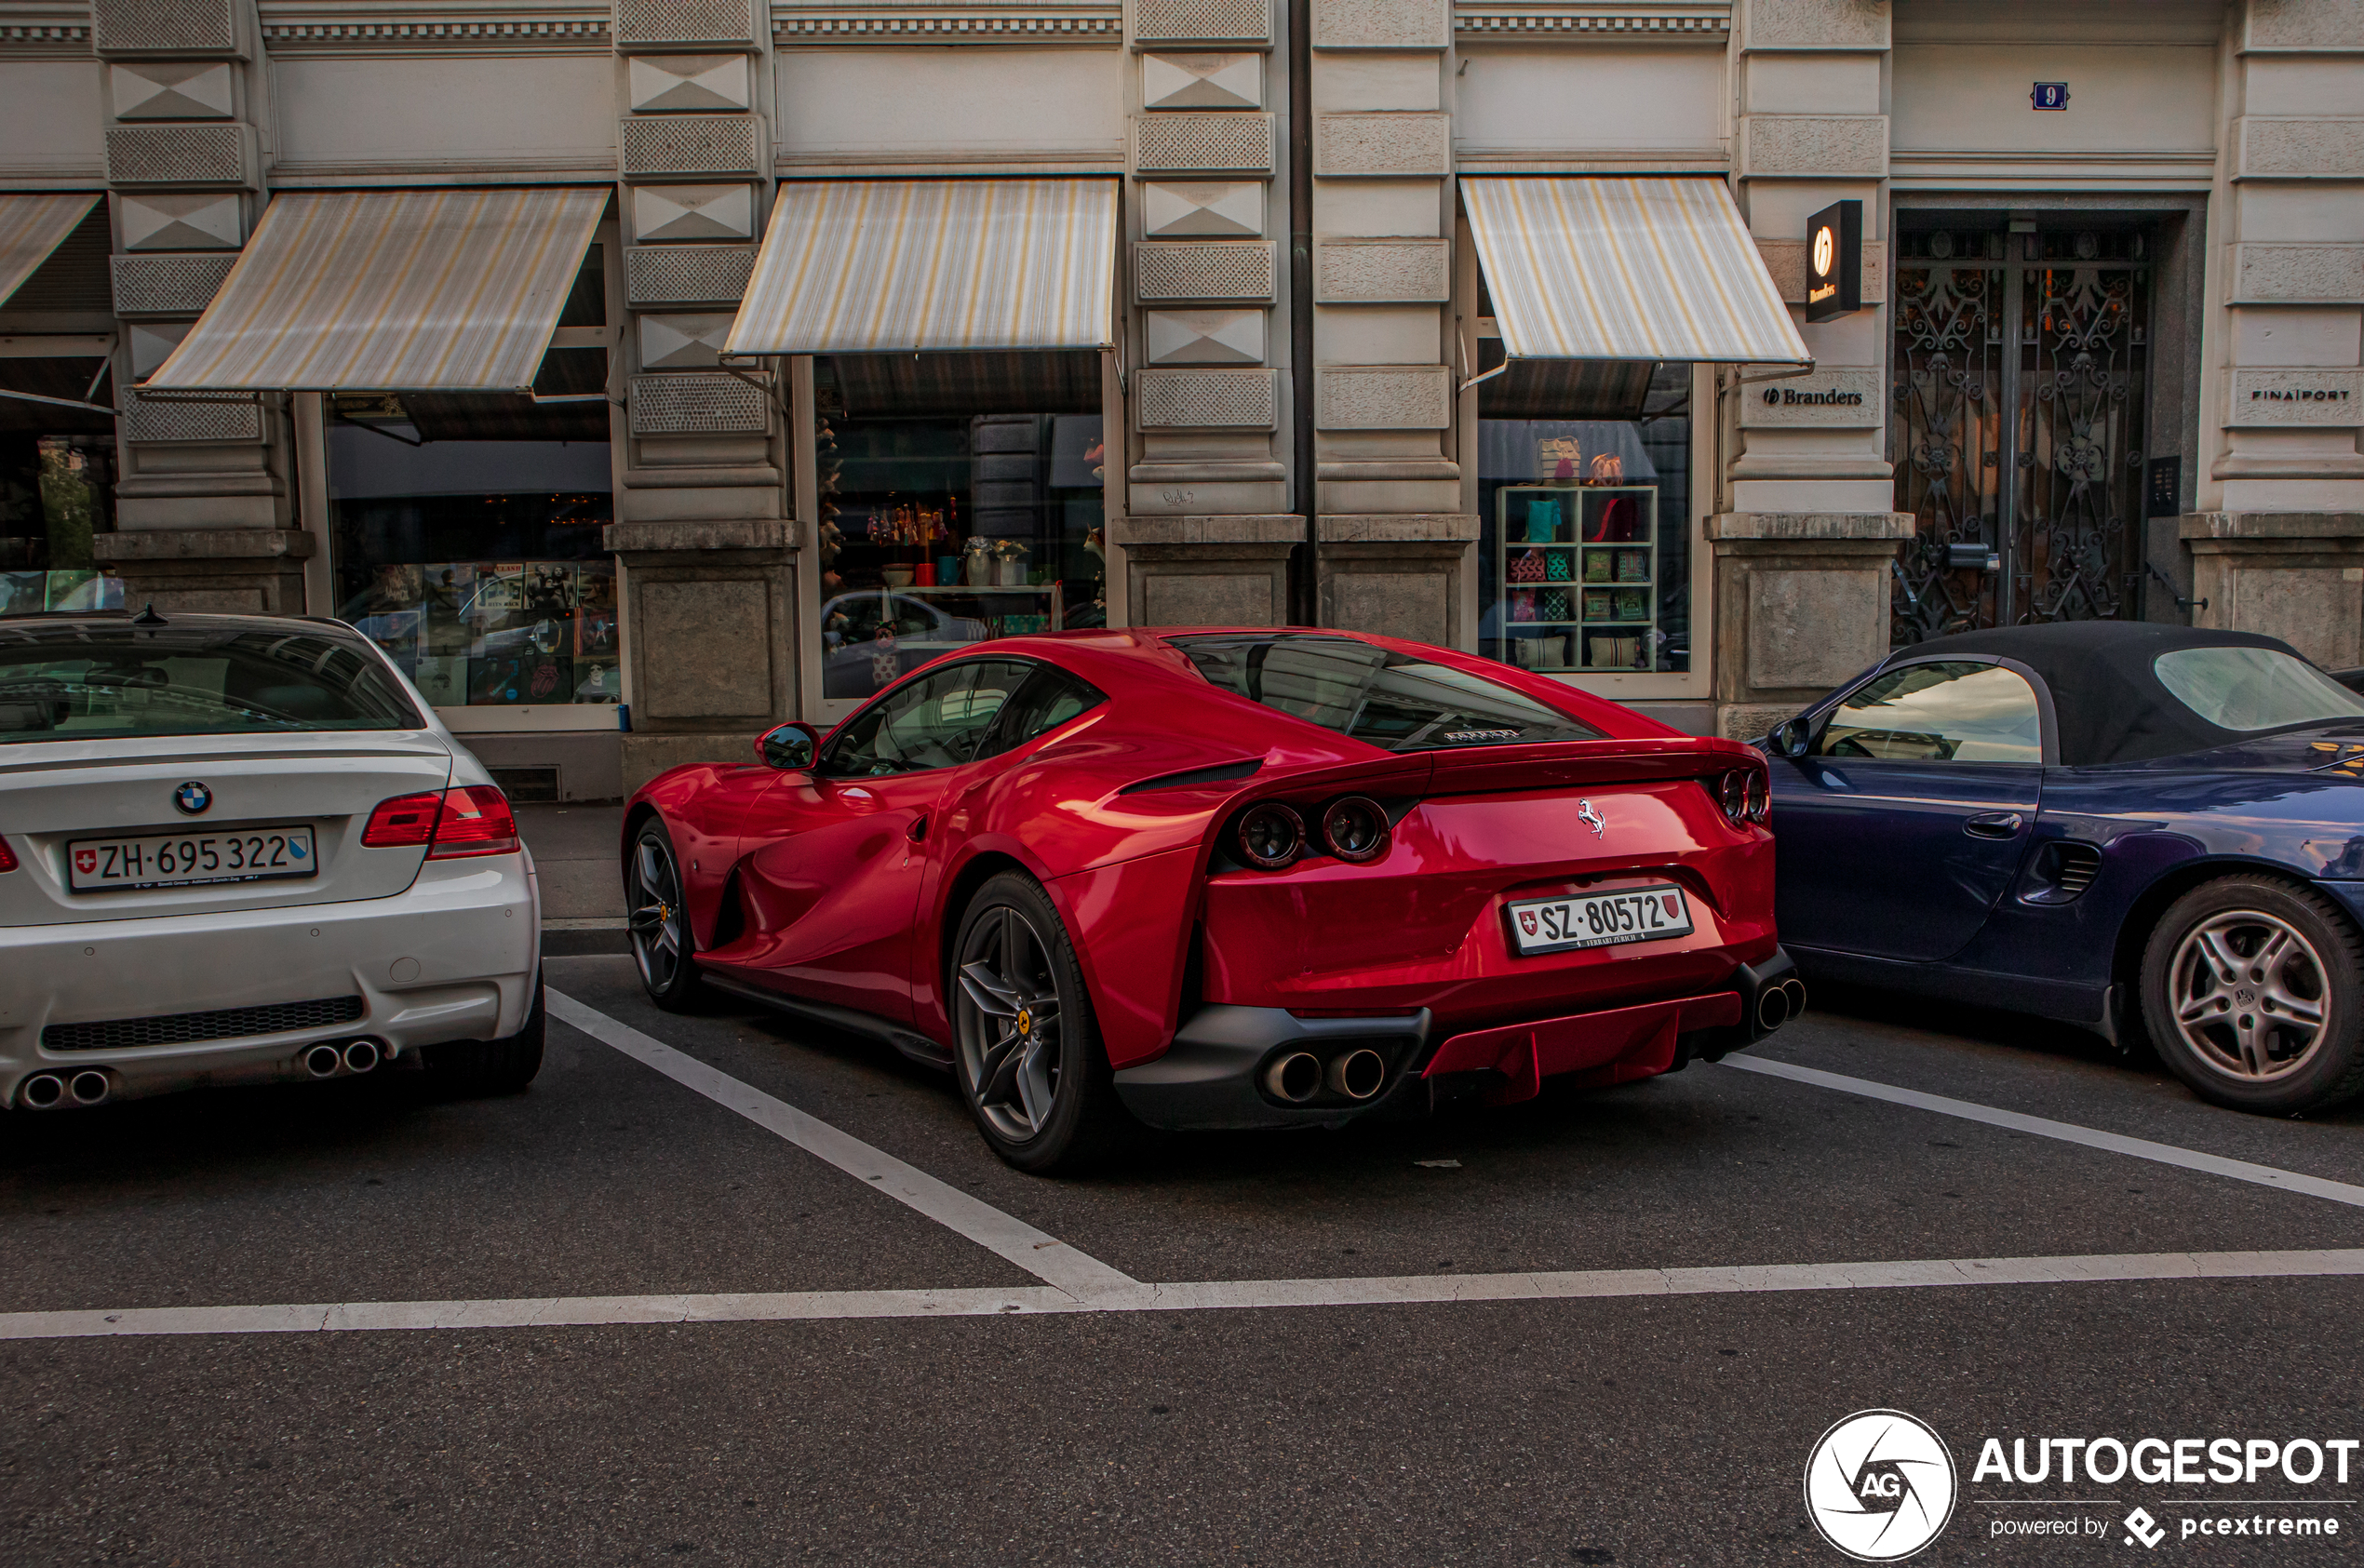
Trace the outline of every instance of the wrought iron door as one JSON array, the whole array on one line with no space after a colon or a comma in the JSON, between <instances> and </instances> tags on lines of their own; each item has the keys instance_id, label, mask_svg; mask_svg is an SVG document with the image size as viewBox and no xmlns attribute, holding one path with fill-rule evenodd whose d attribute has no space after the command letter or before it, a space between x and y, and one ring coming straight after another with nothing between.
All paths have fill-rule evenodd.
<instances>
[{"instance_id":1,"label":"wrought iron door","mask_svg":"<svg viewBox=\"0 0 2364 1568\"><path fill-rule=\"evenodd\" d=\"M1901 548L1894 572L1892 642L1899 646L1967 629L2048 621L2115 618L2138 611L2150 272L2142 232L2082 230L2016 234L1937 230L1899 234L1894 271L1891 436L1898 509L1917 515L1916 536Z\"/></svg>"}]
</instances>

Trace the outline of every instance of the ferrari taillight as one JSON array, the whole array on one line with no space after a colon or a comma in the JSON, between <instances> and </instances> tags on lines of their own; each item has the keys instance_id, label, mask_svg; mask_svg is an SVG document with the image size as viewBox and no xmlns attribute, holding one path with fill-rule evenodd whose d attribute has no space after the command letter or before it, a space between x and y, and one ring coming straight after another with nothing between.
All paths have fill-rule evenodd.
<instances>
[{"instance_id":1,"label":"ferrari taillight","mask_svg":"<svg viewBox=\"0 0 2364 1568\"><path fill-rule=\"evenodd\" d=\"M377 848L427 846L429 859L450 858L515 852L519 847L513 812L502 790L486 784L391 797L375 807L362 835L363 846Z\"/></svg>"}]
</instances>

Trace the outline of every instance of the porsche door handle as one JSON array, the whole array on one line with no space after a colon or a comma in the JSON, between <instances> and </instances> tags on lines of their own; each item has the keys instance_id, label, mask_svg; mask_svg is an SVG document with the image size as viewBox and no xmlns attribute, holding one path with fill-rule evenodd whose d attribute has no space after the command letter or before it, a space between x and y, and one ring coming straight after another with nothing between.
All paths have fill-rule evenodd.
<instances>
[{"instance_id":1,"label":"porsche door handle","mask_svg":"<svg viewBox=\"0 0 2364 1568\"><path fill-rule=\"evenodd\" d=\"M1969 817L1964 822L1964 831L1970 836L1996 839L2007 839L2015 837L2026 824L2023 815L2015 811L1985 813Z\"/></svg>"}]
</instances>

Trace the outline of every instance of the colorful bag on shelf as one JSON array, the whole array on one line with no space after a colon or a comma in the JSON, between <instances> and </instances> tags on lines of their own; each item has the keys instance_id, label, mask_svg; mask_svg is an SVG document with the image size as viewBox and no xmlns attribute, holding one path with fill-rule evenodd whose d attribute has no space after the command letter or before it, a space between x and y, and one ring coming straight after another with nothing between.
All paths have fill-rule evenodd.
<instances>
[{"instance_id":1,"label":"colorful bag on shelf","mask_svg":"<svg viewBox=\"0 0 2364 1568\"><path fill-rule=\"evenodd\" d=\"M1604 552L1586 552L1583 577L1587 583L1605 583L1610 581L1612 561L1610 556Z\"/></svg>"},{"instance_id":2,"label":"colorful bag on shelf","mask_svg":"<svg viewBox=\"0 0 2364 1568\"><path fill-rule=\"evenodd\" d=\"M1510 595L1510 606L1509 618L1514 622L1531 622L1537 619L1536 607L1537 591L1530 589L1515 589Z\"/></svg>"},{"instance_id":3,"label":"colorful bag on shelf","mask_svg":"<svg viewBox=\"0 0 2364 1568\"><path fill-rule=\"evenodd\" d=\"M1609 590L1588 590L1583 596L1584 620L1603 623L1611 619L1611 596Z\"/></svg>"},{"instance_id":4,"label":"colorful bag on shelf","mask_svg":"<svg viewBox=\"0 0 2364 1568\"><path fill-rule=\"evenodd\" d=\"M1530 583L1545 580L1546 570L1540 553L1529 549L1513 557L1510 563L1509 575L1511 581L1516 583Z\"/></svg>"},{"instance_id":5,"label":"colorful bag on shelf","mask_svg":"<svg viewBox=\"0 0 2364 1568\"><path fill-rule=\"evenodd\" d=\"M1569 595L1564 590L1542 590L1537 596L1538 619L1548 622L1563 622L1571 618Z\"/></svg>"},{"instance_id":6,"label":"colorful bag on shelf","mask_svg":"<svg viewBox=\"0 0 2364 1568\"><path fill-rule=\"evenodd\" d=\"M1535 543L1553 543L1558 537L1561 516L1561 503L1556 499L1545 500L1529 500L1526 512L1527 542Z\"/></svg>"},{"instance_id":7,"label":"colorful bag on shelf","mask_svg":"<svg viewBox=\"0 0 2364 1568\"><path fill-rule=\"evenodd\" d=\"M1617 580L1625 583L1645 583L1648 579L1648 561L1646 554L1641 551L1621 551L1617 553Z\"/></svg>"},{"instance_id":8,"label":"colorful bag on shelf","mask_svg":"<svg viewBox=\"0 0 2364 1568\"><path fill-rule=\"evenodd\" d=\"M1570 580L1571 565L1568 552L1557 551L1550 554L1547 559L1547 577L1549 581L1565 582Z\"/></svg>"}]
</instances>

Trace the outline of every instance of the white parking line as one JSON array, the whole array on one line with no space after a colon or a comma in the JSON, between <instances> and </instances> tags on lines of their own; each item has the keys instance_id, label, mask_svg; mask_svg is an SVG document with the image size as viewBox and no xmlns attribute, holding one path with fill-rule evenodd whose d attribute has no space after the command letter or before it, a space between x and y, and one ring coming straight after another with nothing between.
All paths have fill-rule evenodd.
<instances>
[{"instance_id":1,"label":"white parking line","mask_svg":"<svg viewBox=\"0 0 2364 1568\"><path fill-rule=\"evenodd\" d=\"M2126 1254L1780 1266L1140 1284L1079 1295L1049 1287L572 1297L0 1313L0 1341L85 1337L472 1329L1426 1305L1969 1286L2060 1285L2154 1280L2289 1279L2364 1276L2364 1250Z\"/></svg>"},{"instance_id":2,"label":"white parking line","mask_svg":"<svg viewBox=\"0 0 2364 1568\"><path fill-rule=\"evenodd\" d=\"M2311 1196L2364 1208L2364 1186L2347 1184L1929 1093L1765 1058L1735 1056L1724 1058L1725 1065L2183 1168Z\"/></svg>"},{"instance_id":3,"label":"white parking line","mask_svg":"<svg viewBox=\"0 0 2364 1568\"><path fill-rule=\"evenodd\" d=\"M1079 1295L1138 1287L1140 1282L1061 1241L785 1103L555 990L545 990L548 1013L770 1131L1061 1290Z\"/></svg>"}]
</instances>

